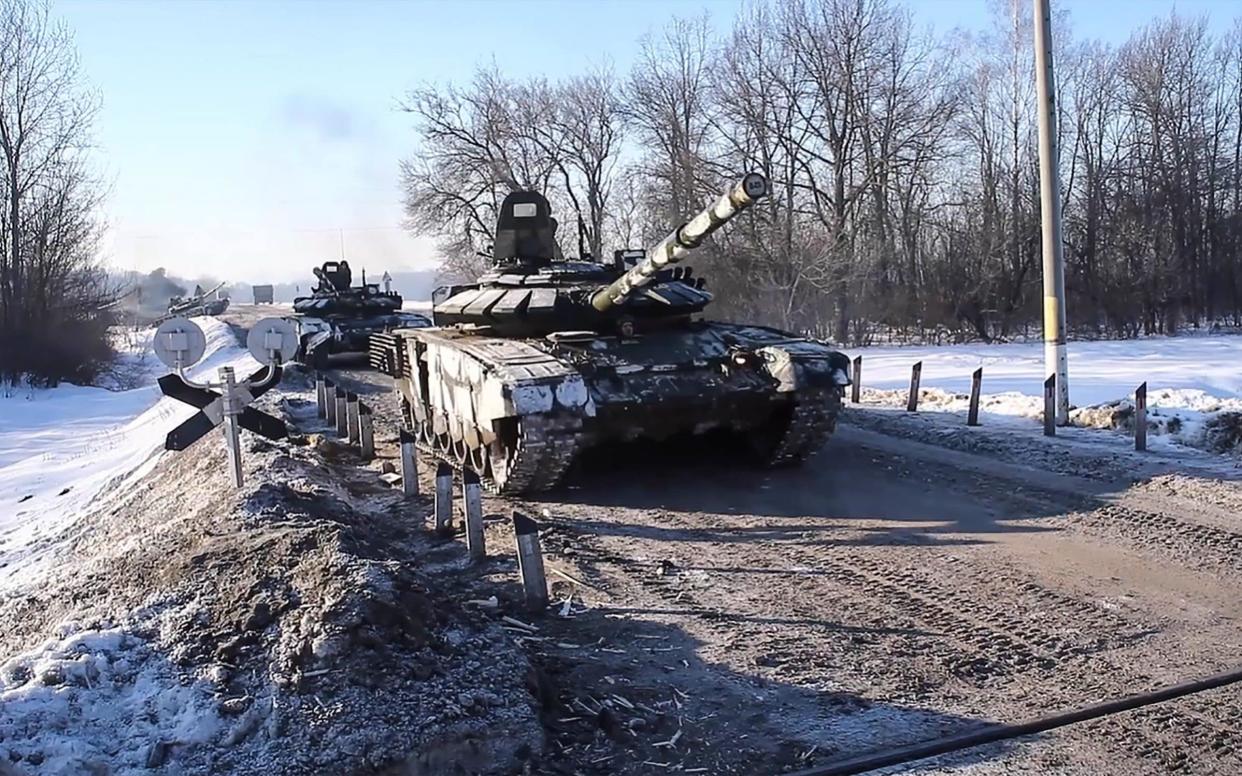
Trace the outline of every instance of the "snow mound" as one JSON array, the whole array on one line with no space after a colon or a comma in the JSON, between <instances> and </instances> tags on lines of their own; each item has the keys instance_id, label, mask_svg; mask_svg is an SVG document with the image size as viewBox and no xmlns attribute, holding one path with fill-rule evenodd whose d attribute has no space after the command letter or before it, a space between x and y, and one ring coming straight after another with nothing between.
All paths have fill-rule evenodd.
<instances>
[{"instance_id":1,"label":"snow mound","mask_svg":"<svg viewBox=\"0 0 1242 776\"><path fill-rule=\"evenodd\" d=\"M0 737L17 767L30 766L39 774L75 774L101 772L117 774L145 773L162 763L171 747L206 742L216 735L223 725L208 682L190 681L146 640L129 628L105 622L86 624L70 622L62 625L57 636L0 664Z\"/></svg>"}]
</instances>

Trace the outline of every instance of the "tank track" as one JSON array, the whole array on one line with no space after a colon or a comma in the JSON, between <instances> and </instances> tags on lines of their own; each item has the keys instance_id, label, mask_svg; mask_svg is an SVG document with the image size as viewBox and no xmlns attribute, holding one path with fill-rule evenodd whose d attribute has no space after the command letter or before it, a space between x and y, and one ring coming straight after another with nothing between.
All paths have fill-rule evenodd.
<instances>
[{"instance_id":1,"label":"tank track","mask_svg":"<svg viewBox=\"0 0 1242 776\"><path fill-rule=\"evenodd\" d=\"M792 412L778 439L764 458L764 464L772 467L788 465L799 462L822 447L835 430L841 403L840 392L833 389L820 389L801 394L795 401Z\"/></svg>"},{"instance_id":2,"label":"tank track","mask_svg":"<svg viewBox=\"0 0 1242 776\"><path fill-rule=\"evenodd\" d=\"M550 489L558 483L572 464L581 443L581 419L572 416L534 415L520 419L515 445L505 450L503 483L497 480L494 469L498 452L492 447L481 461L471 457L469 450L463 456L461 446L448 444L444 437L427 433L414 424L418 448L455 467L468 466L477 470L481 468L481 483L486 490L497 495L508 495Z\"/></svg>"}]
</instances>

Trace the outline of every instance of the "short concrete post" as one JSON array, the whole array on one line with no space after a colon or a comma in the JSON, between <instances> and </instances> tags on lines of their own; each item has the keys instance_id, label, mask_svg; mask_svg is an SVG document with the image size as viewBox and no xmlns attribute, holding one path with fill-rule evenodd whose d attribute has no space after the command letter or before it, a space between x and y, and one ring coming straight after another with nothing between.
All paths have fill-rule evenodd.
<instances>
[{"instance_id":1,"label":"short concrete post","mask_svg":"<svg viewBox=\"0 0 1242 776\"><path fill-rule=\"evenodd\" d=\"M338 388L335 403L335 421L337 436L343 438L347 438L348 434L348 420L347 397L346 393L342 388Z\"/></svg>"},{"instance_id":2,"label":"short concrete post","mask_svg":"<svg viewBox=\"0 0 1242 776\"><path fill-rule=\"evenodd\" d=\"M981 366L972 375L972 382L968 415L968 426L979 426L979 407L983 369Z\"/></svg>"},{"instance_id":3,"label":"short concrete post","mask_svg":"<svg viewBox=\"0 0 1242 776\"><path fill-rule=\"evenodd\" d=\"M481 487L479 475L471 469L465 468L462 473L462 505L466 530L467 545L470 557L475 561L485 560L486 556L481 495Z\"/></svg>"},{"instance_id":4,"label":"short concrete post","mask_svg":"<svg viewBox=\"0 0 1242 776\"><path fill-rule=\"evenodd\" d=\"M1056 377L1055 374L1048 376L1044 383L1044 436L1055 436L1056 410L1055 398L1056 392Z\"/></svg>"},{"instance_id":5,"label":"short concrete post","mask_svg":"<svg viewBox=\"0 0 1242 776\"><path fill-rule=\"evenodd\" d=\"M325 380L324 416L330 425L335 425L336 421L336 406L337 390L335 384L330 380Z\"/></svg>"},{"instance_id":6,"label":"short concrete post","mask_svg":"<svg viewBox=\"0 0 1242 776\"><path fill-rule=\"evenodd\" d=\"M346 396L347 418L347 428L348 440L350 444L358 444L360 441L359 414L359 398L355 392L348 392Z\"/></svg>"},{"instance_id":7,"label":"short concrete post","mask_svg":"<svg viewBox=\"0 0 1242 776\"><path fill-rule=\"evenodd\" d=\"M374 455L373 415L371 409L364 403L358 401L358 415L359 445L361 458L365 461L371 460Z\"/></svg>"},{"instance_id":8,"label":"short concrete post","mask_svg":"<svg viewBox=\"0 0 1242 776\"><path fill-rule=\"evenodd\" d=\"M441 462L438 466L435 481L435 501L434 508L436 533L440 535L450 535L452 531L453 468L447 463Z\"/></svg>"},{"instance_id":9,"label":"short concrete post","mask_svg":"<svg viewBox=\"0 0 1242 776\"><path fill-rule=\"evenodd\" d=\"M1140 451L1146 451L1147 447L1147 383L1143 382L1136 390L1135 395L1135 450Z\"/></svg>"},{"instance_id":10,"label":"short concrete post","mask_svg":"<svg viewBox=\"0 0 1242 776\"><path fill-rule=\"evenodd\" d=\"M527 604L533 610L542 611L548 604L548 591L538 532L539 525L530 518L516 511L512 513L519 567Z\"/></svg>"},{"instance_id":11,"label":"short concrete post","mask_svg":"<svg viewBox=\"0 0 1242 776\"><path fill-rule=\"evenodd\" d=\"M401 470L403 493L408 496L419 495L419 486L414 434L403 428L400 432L400 446Z\"/></svg>"},{"instance_id":12,"label":"short concrete post","mask_svg":"<svg viewBox=\"0 0 1242 776\"><path fill-rule=\"evenodd\" d=\"M227 459L231 478L236 488L240 488L244 485L239 433L240 429L238 418L245 408L234 393L236 387L234 371L231 367L221 367L218 372L221 381L222 399L222 410L224 415L223 430L226 443Z\"/></svg>"},{"instance_id":13,"label":"short concrete post","mask_svg":"<svg viewBox=\"0 0 1242 776\"><path fill-rule=\"evenodd\" d=\"M860 402L862 363L862 357L861 355L854 358L853 363L853 382L851 388L851 401L856 404Z\"/></svg>"},{"instance_id":14,"label":"short concrete post","mask_svg":"<svg viewBox=\"0 0 1242 776\"><path fill-rule=\"evenodd\" d=\"M919 387L920 385L922 364L921 361L915 363L912 368L910 387L907 405L907 412L916 412L919 398Z\"/></svg>"},{"instance_id":15,"label":"short concrete post","mask_svg":"<svg viewBox=\"0 0 1242 776\"><path fill-rule=\"evenodd\" d=\"M325 378L321 373L317 373L315 377L317 416L325 419L327 411L325 400L326 398L326 391Z\"/></svg>"}]
</instances>

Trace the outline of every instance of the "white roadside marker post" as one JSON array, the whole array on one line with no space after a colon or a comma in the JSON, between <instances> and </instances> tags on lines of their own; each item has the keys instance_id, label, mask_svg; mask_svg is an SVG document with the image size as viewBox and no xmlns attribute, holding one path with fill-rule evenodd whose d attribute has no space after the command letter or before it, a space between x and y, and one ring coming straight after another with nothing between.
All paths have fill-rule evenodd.
<instances>
[{"instance_id":1,"label":"white roadside marker post","mask_svg":"<svg viewBox=\"0 0 1242 776\"><path fill-rule=\"evenodd\" d=\"M348 437L348 422L347 395L343 388L338 387L335 403L335 410L336 432L338 437L343 439Z\"/></svg>"},{"instance_id":2,"label":"white roadside marker post","mask_svg":"<svg viewBox=\"0 0 1242 776\"><path fill-rule=\"evenodd\" d=\"M316 395L317 415L321 419L326 417L326 404L325 406L326 390L325 379L322 373L316 373L315 380Z\"/></svg>"},{"instance_id":3,"label":"white roadside marker post","mask_svg":"<svg viewBox=\"0 0 1242 776\"><path fill-rule=\"evenodd\" d=\"M856 404L860 403L862 363L863 357L860 355L853 360L853 384L851 390L851 399L852 403Z\"/></svg>"},{"instance_id":4,"label":"white roadside marker post","mask_svg":"<svg viewBox=\"0 0 1242 776\"><path fill-rule=\"evenodd\" d=\"M325 380L324 409L324 417L330 425L334 426L336 423L336 402L337 392L336 385L330 380Z\"/></svg>"},{"instance_id":5,"label":"white roadside marker post","mask_svg":"<svg viewBox=\"0 0 1242 776\"><path fill-rule=\"evenodd\" d=\"M239 488L243 486L243 474L242 470L238 418L244 408L234 394L236 388L233 368L229 367L220 367L219 374L222 386L223 426L229 470L235 486Z\"/></svg>"},{"instance_id":6,"label":"white roadside marker post","mask_svg":"<svg viewBox=\"0 0 1242 776\"><path fill-rule=\"evenodd\" d=\"M360 454L363 461L370 461L374 456L373 418L372 411L365 403L359 402L358 406L359 430L359 440Z\"/></svg>"},{"instance_id":7,"label":"white roadside marker post","mask_svg":"<svg viewBox=\"0 0 1242 776\"><path fill-rule=\"evenodd\" d=\"M978 367L972 375L972 381L967 426L979 426L979 407L981 388L983 373L983 367Z\"/></svg>"},{"instance_id":8,"label":"white roadside marker post","mask_svg":"<svg viewBox=\"0 0 1242 776\"><path fill-rule=\"evenodd\" d=\"M347 426L348 442L351 444L360 444L360 423L359 398L357 394L351 391L347 393L346 397L347 417Z\"/></svg>"},{"instance_id":9,"label":"white roadside marker post","mask_svg":"<svg viewBox=\"0 0 1242 776\"><path fill-rule=\"evenodd\" d=\"M911 379L907 405L907 412L916 412L919 398L919 393L921 377L922 361L915 363L912 368Z\"/></svg>"},{"instance_id":10,"label":"white roadside marker post","mask_svg":"<svg viewBox=\"0 0 1242 776\"><path fill-rule=\"evenodd\" d=\"M515 511L512 516L516 543L519 567L527 604L533 611L541 611L548 606L548 591L538 532L539 525L530 518Z\"/></svg>"},{"instance_id":11,"label":"white roadside marker post","mask_svg":"<svg viewBox=\"0 0 1242 776\"><path fill-rule=\"evenodd\" d=\"M403 493L407 496L414 496L419 494L419 486L414 434L402 428L400 435L401 470Z\"/></svg>"},{"instance_id":12,"label":"white roadside marker post","mask_svg":"<svg viewBox=\"0 0 1242 776\"><path fill-rule=\"evenodd\" d=\"M1147 383L1143 382L1136 390L1135 395L1135 449L1141 452L1147 450Z\"/></svg>"},{"instance_id":13,"label":"white roadside marker post","mask_svg":"<svg viewBox=\"0 0 1242 776\"><path fill-rule=\"evenodd\" d=\"M435 531L438 535L445 536L450 535L452 531L453 493L452 495L453 473L452 467L448 464L441 462L438 466L435 481L435 502L434 506L435 522Z\"/></svg>"},{"instance_id":14,"label":"white roadside marker post","mask_svg":"<svg viewBox=\"0 0 1242 776\"><path fill-rule=\"evenodd\" d=\"M462 500L468 551L472 560L478 562L486 559L486 555L481 496L481 487L479 475L471 469L464 468L462 474Z\"/></svg>"}]
</instances>

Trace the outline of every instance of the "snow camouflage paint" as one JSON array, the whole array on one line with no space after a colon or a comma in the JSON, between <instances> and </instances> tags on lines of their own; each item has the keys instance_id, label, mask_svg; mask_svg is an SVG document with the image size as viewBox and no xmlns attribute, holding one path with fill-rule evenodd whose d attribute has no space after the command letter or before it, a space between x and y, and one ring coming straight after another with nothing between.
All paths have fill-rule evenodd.
<instances>
[{"instance_id":1,"label":"snow camouflage paint","mask_svg":"<svg viewBox=\"0 0 1242 776\"><path fill-rule=\"evenodd\" d=\"M698 321L693 319L713 298L687 269L667 269L767 192L764 177L752 173L627 269L624 261L633 251L619 251L612 265L559 258L548 201L535 192L515 192L502 203L497 228L495 269L472 284L438 290L433 313L438 328L401 330L373 339L371 362L393 375L404 402L406 420L419 437L419 445L446 461L479 471L492 491L511 493L552 488L582 447L641 437L661 439L677 434L725 430L744 436L762 464L797 462L819 449L834 429L849 371L849 359L822 342L763 327Z\"/></svg>"}]
</instances>

